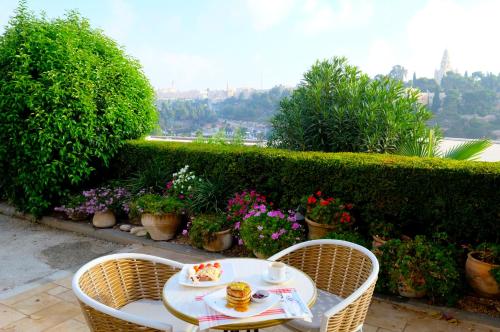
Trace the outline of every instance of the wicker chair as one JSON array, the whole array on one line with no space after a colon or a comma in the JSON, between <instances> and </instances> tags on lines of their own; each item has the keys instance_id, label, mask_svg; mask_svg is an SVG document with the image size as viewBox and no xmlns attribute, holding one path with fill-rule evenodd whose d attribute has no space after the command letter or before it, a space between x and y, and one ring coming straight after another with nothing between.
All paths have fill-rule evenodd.
<instances>
[{"instance_id":1,"label":"wicker chair","mask_svg":"<svg viewBox=\"0 0 500 332\"><path fill-rule=\"evenodd\" d=\"M318 299L312 310L314 317L313 322L309 323L302 320L292 320L286 323L287 327L303 332L308 331L335 332L339 331L348 332L361 330L365 319L375 286L379 269L378 261L371 251L361 246L346 241L325 239L303 242L286 249L269 258L272 261L280 261L300 269L311 277L315 282L318 289Z\"/></svg>"},{"instance_id":2,"label":"wicker chair","mask_svg":"<svg viewBox=\"0 0 500 332\"><path fill-rule=\"evenodd\" d=\"M126 332L137 331L167 331L171 332L184 331L196 331L197 327L183 322L172 316L164 307L162 301L162 290L165 283L170 277L181 269L183 265L177 262L149 255L125 253L103 256L88 263L79 269L72 280L72 288L78 299L89 327L91 331L122 331Z\"/></svg>"}]
</instances>

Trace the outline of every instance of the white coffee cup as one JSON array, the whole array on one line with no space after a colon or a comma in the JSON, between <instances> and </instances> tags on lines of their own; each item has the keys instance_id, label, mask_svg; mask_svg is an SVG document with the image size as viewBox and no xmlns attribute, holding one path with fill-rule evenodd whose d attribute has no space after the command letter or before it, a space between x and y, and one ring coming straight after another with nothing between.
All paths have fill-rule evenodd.
<instances>
[{"instance_id":1,"label":"white coffee cup","mask_svg":"<svg viewBox=\"0 0 500 332\"><path fill-rule=\"evenodd\" d=\"M271 280L275 280L277 281L285 279L286 275L285 276L286 270L286 266L284 263L278 262L270 262L268 268L268 273L269 277Z\"/></svg>"}]
</instances>

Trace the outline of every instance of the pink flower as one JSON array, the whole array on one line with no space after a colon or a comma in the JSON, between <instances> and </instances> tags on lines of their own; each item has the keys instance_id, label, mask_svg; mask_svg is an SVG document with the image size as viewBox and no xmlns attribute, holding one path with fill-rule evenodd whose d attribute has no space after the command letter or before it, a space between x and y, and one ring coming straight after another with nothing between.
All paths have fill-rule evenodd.
<instances>
[{"instance_id":1,"label":"pink flower","mask_svg":"<svg viewBox=\"0 0 500 332\"><path fill-rule=\"evenodd\" d=\"M278 233L273 233L271 236L271 237L273 240L277 240L280 236L280 234Z\"/></svg>"},{"instance_id":2,"label":"pink flower","mask_svg":"<svg viewBox=\"0 0 500 332\"><path fill-rule=\"evenodd\" d=\"M301 226L300 224L295 222L295 223L292 224L292 229L295 230L299 229Z\"/></svg>"},{"instance_id":3,"label":"pink flower","mask_svg":"<svg viewBox=\"0 0 500 332\"><path fill-rule=\"evenodd\" d=\"M237 222L234 224L234 228L237 230L239 230L241 225L241 222Z\"/></svg>"},{"instance_id":4,"label":"pink flower","mask_svg":"<svg viewBox=\"0 0 500 332\"><path fill-rule=\"evenodd\" d=\"M185 228L182 232L182 235L185 236L188 234L188 230L186 229Z\"/></svg>"},{"instance_id":5,"label":"pink flower","mask_svg":"<svg viewBox=\"0 0 500 332\"><path fill-rule=\"evenodd\" d=\"M241 239L238 240L238 245L240 245L240 246L244 244L243 240Z\"/></svg>"}]
</instances>

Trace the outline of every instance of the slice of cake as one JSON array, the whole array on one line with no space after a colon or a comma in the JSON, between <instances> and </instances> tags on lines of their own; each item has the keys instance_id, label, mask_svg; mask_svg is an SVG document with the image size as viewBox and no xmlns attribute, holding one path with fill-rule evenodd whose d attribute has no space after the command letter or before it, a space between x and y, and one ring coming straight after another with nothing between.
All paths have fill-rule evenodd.
<instances>
[{"instance_id":1,"label":"slice of cake","mask_svg":"<svg viewBox=\"0 0 500 332\"><path fill-rule=\"evenodd\" d=\"M243 312L247 311L251 298L251 289L250 285L244 282L232 282L226 287L227 294L226 296L227 304L226 306L230 308L234 308L236 311Z\"/></svg>"}]
</instances>

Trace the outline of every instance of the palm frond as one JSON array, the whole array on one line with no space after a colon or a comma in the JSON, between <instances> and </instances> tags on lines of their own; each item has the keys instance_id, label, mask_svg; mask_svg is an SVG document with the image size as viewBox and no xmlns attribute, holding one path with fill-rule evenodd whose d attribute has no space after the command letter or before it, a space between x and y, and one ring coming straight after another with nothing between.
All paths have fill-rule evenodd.
<instances>
[{"instance_id":1,"label":"palm frond","mask_svg":"<svg viewBox=\"0 0 500 332\"><path fill-rule=\"evenodd\" d=\"M471 160L471 161L479 159L481 153L492 145L491 141L486 139L482 139L484 140L479 140L469 141L462 143L454 147L449 149L443 153L443 158L458 160Z\"/></svg>"}]
</instances>

